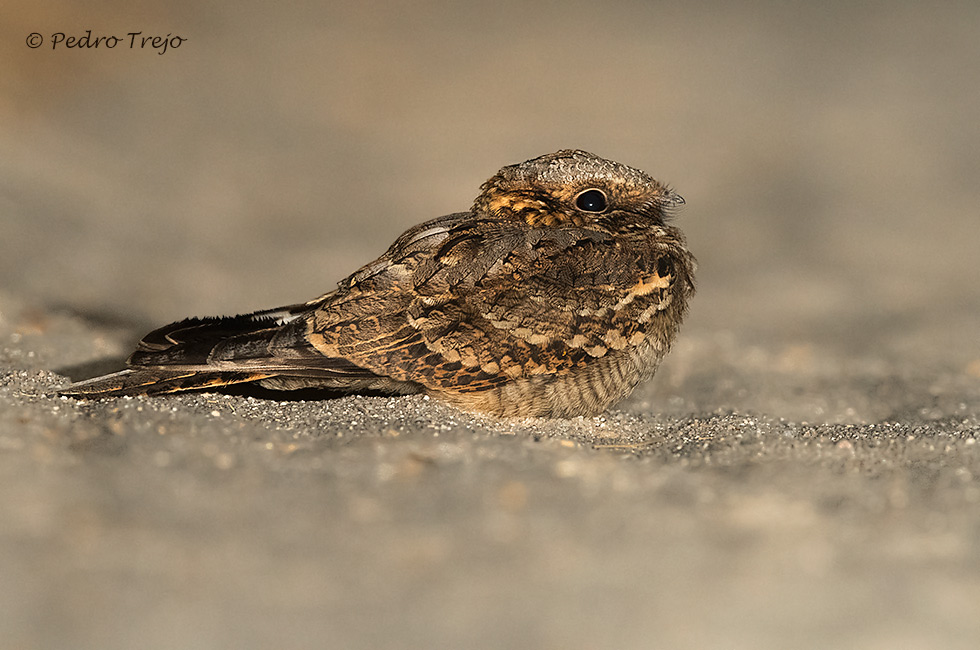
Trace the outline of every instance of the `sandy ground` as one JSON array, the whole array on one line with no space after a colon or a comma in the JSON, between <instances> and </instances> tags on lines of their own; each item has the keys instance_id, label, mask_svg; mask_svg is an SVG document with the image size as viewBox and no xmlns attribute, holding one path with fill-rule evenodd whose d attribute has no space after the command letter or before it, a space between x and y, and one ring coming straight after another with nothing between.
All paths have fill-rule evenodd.
<instances>
[{"instance_id":1,"label":"sandy ground","mask_svg":"<svg viewBox=\"0 0 980 650\"><path fill-rule=\"evenodd\" d=\"M687 3L553 3L294 5L176 3L165 8L108 2L88 10L69 3L12 7L0 29L0 589L0 633L9 648L975 648L980 646L980 184L980 41L980 10L972 6L731 4L695 8ZM598 419L509 421L472 417L420 397L287 401L217 394L79 402L55 396L69 381L116 369L145 330L183 316L242 312L311 298L384 249L402 230L426 218L467 208L481 182L500 166L563 147L580 147L642 168L676 187L689 203L678 219L702 265L691 317L658 377ZM189 39L175 50L50 48L52 33L179 34ZM46 39L36 50L24 43L31 31Z\"/></svg>"}]
</instances>

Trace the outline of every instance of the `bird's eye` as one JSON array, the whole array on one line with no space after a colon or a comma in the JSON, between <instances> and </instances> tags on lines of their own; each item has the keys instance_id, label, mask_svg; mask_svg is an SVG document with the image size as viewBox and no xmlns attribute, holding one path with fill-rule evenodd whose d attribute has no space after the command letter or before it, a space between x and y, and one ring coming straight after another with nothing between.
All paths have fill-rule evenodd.
<instances>
[{"instance_id":1,"label":"bird's eye","mask_svg":"<svg viewBox=\"0 0 980 650\"><path fill-rule=\"evenodd\" d=\"M575 204L578 209L588 212L601 213L607 208L607 202L605 194L601 190L595 189L588 189L578 194L575 200Z\"/></svg>"}]
</instances>

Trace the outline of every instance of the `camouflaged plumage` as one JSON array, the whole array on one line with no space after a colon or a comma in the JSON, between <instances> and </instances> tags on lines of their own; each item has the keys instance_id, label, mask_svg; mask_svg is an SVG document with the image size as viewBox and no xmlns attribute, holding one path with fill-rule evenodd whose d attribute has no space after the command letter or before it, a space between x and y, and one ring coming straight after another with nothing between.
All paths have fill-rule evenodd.
<instances>
[{"instance_id":1,"label":"camouflaged plumage","mask_svg":"<svg viewBox=\"0 0 980 650\"><path fill-rule=\"evenodd\" d=\"M230 318L188 319L147 334L129 361L129 370L72 385L64 394L86 397L143 393L156 394L250 382L276 389L319 387L346 391L425 392L463 408L503 416L569 416L597 414L628 395L638 383L652 376L673 340L694 290L694 261L679 230L665 223L666 212L684 200L643 172L581 151L564 150L504 168L484 184L470 212L452 214L418 225L400 236L387 252L340 283L336 290L307 303ZM577 201L585 192L592 201Z\"/></svg>"}]
</instances>

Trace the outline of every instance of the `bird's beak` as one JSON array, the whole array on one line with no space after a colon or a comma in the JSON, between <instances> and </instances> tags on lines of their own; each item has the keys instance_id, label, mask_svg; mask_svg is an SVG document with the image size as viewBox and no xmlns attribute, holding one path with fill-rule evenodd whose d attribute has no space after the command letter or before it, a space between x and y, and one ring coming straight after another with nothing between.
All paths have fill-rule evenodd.
<instances>
[{"instance_id":1,"label":"bird's beak","mask_svg":"<svg viewBox=\"0 0 980 650\"><path fill-rule=\"evenodd\" d=\"M672 190L666 190L661 200L666 207L676 207L687 203L683 197Z\"/></svg>"}]
</instances>

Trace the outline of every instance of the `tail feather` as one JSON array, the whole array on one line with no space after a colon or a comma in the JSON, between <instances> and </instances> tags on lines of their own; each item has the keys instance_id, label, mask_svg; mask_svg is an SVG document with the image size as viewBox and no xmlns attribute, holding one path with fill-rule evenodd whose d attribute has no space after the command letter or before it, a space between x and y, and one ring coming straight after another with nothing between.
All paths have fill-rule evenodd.
<instances>
[{"instance_id":1,"label":"tail feather","mask_svg":"<svg viewBox=\"0 0 980 650\"><path fill-rule=\"evenodd\" d=\"M155 368L153 369L127 369L112 374L74 383L60 392L61 395L84 398L136 395L158 395L192 390L211 389L235 384L259 381L272 376L267 374L242 372L172 371Z\"/></svg>"},{"instance_id":2,"label":"tail feather","mask_svg":"<svg viewBox=\"0 0 980 650\"><path fill-rule=\"evenodd\" d=\"M112 374L74 383L60 393L76 397L101 397L146 394L152 395L213 388L256 381L266 386L297 388L321 386L340 389L389 384L388 380L345 359L325 356L310 344L303 315L310 309L304 304L285 308L232 317L186 319L160 328L146 335L128 361L129 368Z\"/></svg>"}]
</instances>

